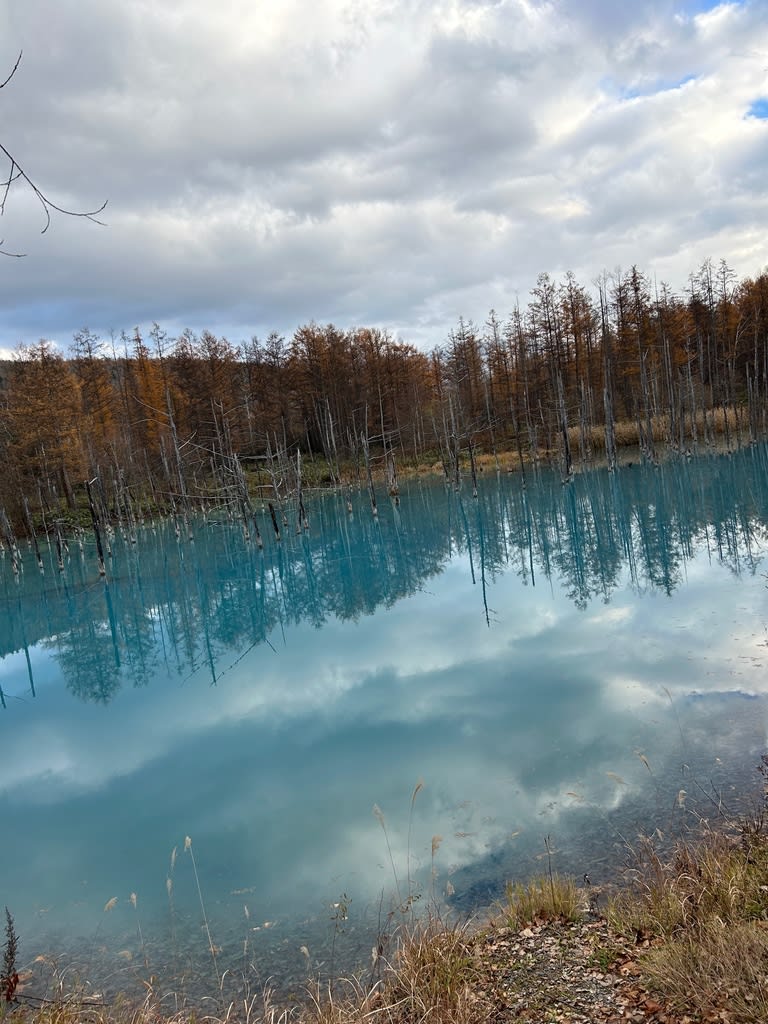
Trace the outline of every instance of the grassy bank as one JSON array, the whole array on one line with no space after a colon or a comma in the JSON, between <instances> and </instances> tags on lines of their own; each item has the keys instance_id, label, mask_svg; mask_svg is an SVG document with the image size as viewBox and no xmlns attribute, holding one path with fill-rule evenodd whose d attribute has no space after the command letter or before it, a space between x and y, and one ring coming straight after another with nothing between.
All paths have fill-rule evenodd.
<instances>
[{"instance_id":1,"label":"grassy bank","mask_svg":"<svg viewBox=\"0 0 768 1024\"><path fill-rule=\"evenodd\" d=\"M292 1006L275 1005L268 986L226 1005L222 992L212 994L209 1011L189 1011L158 997L153 977L145 978L146 998L139 1006L118 999L107 1004L86 987L63 975L43 993L34 984L35 970L19 970L13 919L7 916L0 1020L22 1024L174 1024L195 1020L249 1024L351 1024L359 1022L466 1024L507 1020L584 1022L638 1020L683 1024L714 1021L751 1024L768 1020L768 820L764 806L738 822L720 816L716 827L705 822L663 856L653 838L641 839L629 853L627 878L610 895L590 885L559 876L549 866L539 878L507 885L506 898L483 922L448 923L436 912L417 921L405 916L386 947L373 948L370 964L361 976L307 986L304 998ZM768 778L768 755L759 766L764 784Z\"/></svg>"}]
</instances>

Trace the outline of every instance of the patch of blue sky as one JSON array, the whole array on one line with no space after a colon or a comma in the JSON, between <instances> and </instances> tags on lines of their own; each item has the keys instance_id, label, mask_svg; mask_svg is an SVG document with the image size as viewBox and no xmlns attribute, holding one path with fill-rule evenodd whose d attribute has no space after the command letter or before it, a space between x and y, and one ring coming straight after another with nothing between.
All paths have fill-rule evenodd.
<instances>
[{"instance_id":1,"label":"patch of blue sky","mask_svg":"<svg viewBox=\"0 0 768 1024\"><path fill-rule=\"evenodd\" d=\"M625 86L610 78L602 79L601 86L621 100L631 100L648 97L677 90L689 83L696 80L697 76L693 74L689 74L677 79L654 79L635 86Z\"/></svg>"},{"instance_id":2,"label":"patch of blue sky","mask_svg":"<svg viewBox=\"0 0 768 1024\"><path fill-rule=\"evenodd\" d=\"M747 117L759 119L768 119L768 97L760 97L751 104L747 112Z\"/></svg>"},{"instance_id":3,"label":"patch of blue sky","mask_svg":"<svg viewBox=\"0 0 768 1024\"><path fill-rule=\"evenodd\" d=\"M695 15L705 13L721 6L742 6L745 0L681 0L679 7L680 12L689 15Z\"/></svg>"}]
</instances>

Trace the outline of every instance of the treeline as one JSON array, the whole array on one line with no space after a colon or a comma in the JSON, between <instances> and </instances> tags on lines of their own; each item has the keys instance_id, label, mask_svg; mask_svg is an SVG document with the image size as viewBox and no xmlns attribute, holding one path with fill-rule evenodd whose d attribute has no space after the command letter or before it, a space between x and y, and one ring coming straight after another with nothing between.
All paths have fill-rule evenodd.
<instances>
[{"instance_id":1,"label":"treeline","mask_svg":"<svg viewBox=\"0 0 768 1024\"><path fill-rule=\"evenodd\" d=\"M691 278L684 296L656 285L637 268L601 278L590 290L569 274L560 283L540 274L528 305L501 319L493 310L483 326L460 320L445 342L428 354L378 328L341 328L313 323L300 327L289 340L275 333L236 345L207 331L171 338L156 324L145 338L138 330L105 340L84 329L76 334L67 359L48 341L21 347L16 358L0 367L0 504L20 522L25 498L39 509L77 503L76 491L86 479L98 479L105 506L150 499L161 507L180 506L226 494L235 505L247 503L251 470L260 470L275 492L298 484L296 453L322 464L322 476L332 484L364 473L378 458L395 486L396 465L405 460L440 464L454 478L468 461L474 474L476 456L512 450L521 467L543 456L558 458L566 476L576 460L588 461L599 451L613 466L618 444L636 443L647 459L654 459L659 441L683 449L711 443L719 432L731 446L765 434L768 391L768 273L739 281L726 263L707 261Z\"/></svg>"}]
</instances>

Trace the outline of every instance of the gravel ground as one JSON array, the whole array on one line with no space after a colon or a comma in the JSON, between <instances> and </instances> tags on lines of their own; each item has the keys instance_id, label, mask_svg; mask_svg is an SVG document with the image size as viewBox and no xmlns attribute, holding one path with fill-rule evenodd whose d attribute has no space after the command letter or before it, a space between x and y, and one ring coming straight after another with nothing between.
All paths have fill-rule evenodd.
<instances>
[{"instance_id":1,"label":"gravel ground","mask_svg":"<svg viewBox=\"0 0 768 1024\"><path fill-rule=\"evenodd\" d=\"M635 947L612 932L603 918L595 914L580 923L550 922L517 930L504 927L493 927L477 939L477 951L480 970L479 997L492 1006L490 1020L494 1022L523 1021L539 1024L617 1024L621 1022L644 1022L648 1024L692 1024L692 1018L671 1014L640 984Z\"/></svg>"}]
</instances>

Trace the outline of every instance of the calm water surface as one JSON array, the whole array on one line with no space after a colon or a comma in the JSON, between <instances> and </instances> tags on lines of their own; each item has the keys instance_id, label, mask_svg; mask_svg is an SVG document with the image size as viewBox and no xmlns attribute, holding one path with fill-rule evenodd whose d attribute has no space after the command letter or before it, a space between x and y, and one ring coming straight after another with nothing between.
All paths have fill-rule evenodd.
<instances>
[{"instance_id":1,"label":"calm water surface","mask_svg":"<svg viewBox=\"0 0 768 1024\"><path fill-rule=\"evenodd\" d=\"M20 583L0 565L0 899L14 914L25 958L54 951L106 988L128 987L150 972L196 998L216 981L203 926L202 894L220 969L243 969L285 988L364 954L388 912L409 896L444 901L462 914L500 897L504 881L542 871L545 837L550 837L556 868L602 883L614 876L639 834L660 827L666 836L689 826L692 810L714 817L718 800L735 809L758 780L755 766L765 748L768 503L768 451L762 445L731 456L583 474L564 487L555 475L484 479L477 501L436 484L411 483L397 508L381 496L378 522L363 496L326 495L313 502L310 533L295 535L293 510L278 546L265 515L263 552L245 541L237 524L199 520L192 541L177 540L170 526L143 529L136 544L115 536L106 585L99 579L93 545L72 546L63 574L50 557L43 577L29 555Z\"/></svg>"}]
</instances>

